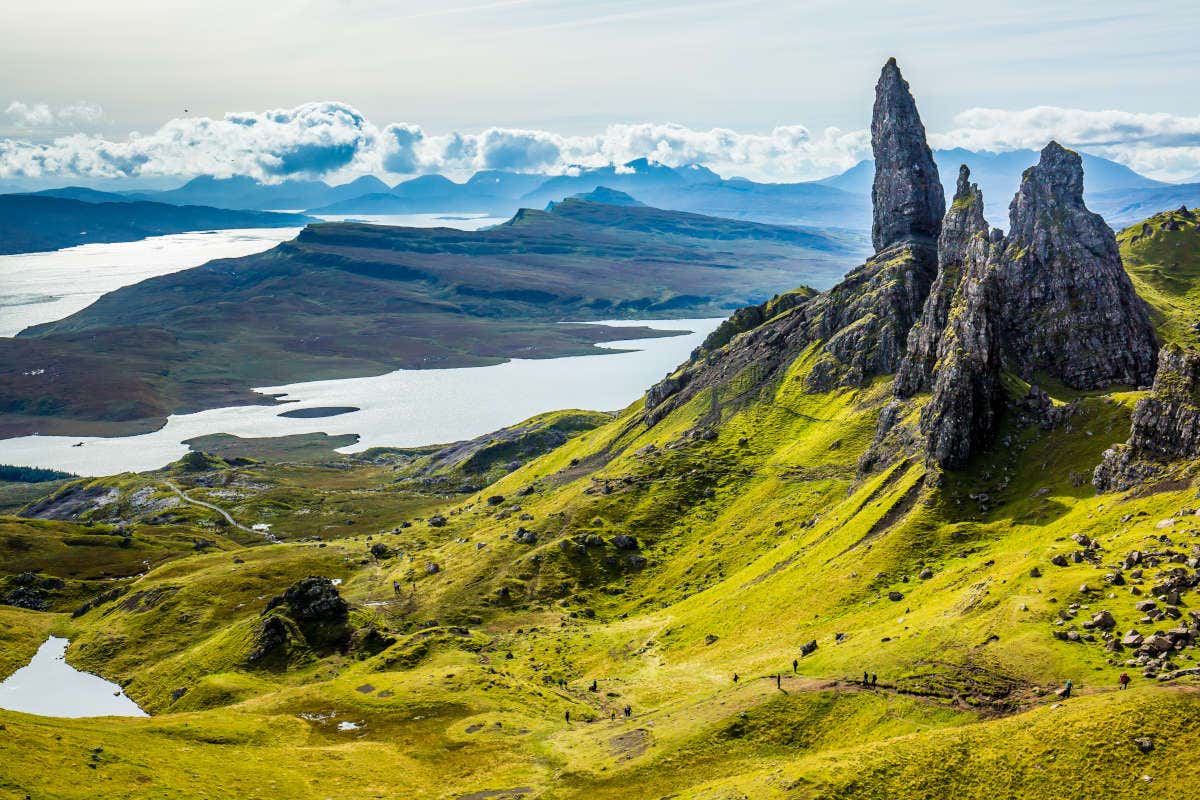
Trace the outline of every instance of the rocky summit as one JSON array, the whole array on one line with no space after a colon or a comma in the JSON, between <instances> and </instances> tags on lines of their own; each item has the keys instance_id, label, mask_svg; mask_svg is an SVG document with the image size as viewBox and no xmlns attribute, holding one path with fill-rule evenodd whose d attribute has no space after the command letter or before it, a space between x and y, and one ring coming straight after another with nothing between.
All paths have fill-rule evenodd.
<instances>
[{"instance_id":1,"label":"rocky summit","mask_svg":"<svg viewBox=\"0 0 1200 800\"><path fill-rule=\"evenodd\" d=\"M1028 380L1041 370L1077 389L1096 389L1120 383L1134 387L1152 382L1158 344L1143 301L1137 296L1123 267L1114 234L1101 217L1087 210L1083 200L1083 170L1080 156L1052 141L1042 150L1039 163L1026 171L1010 209L1010 227L1000 268L1002 334L1008 367Z\"/></svg>"},{"instance_id":2,"label":"rocky summit","mask_svg":"<svg viewBox=\"0 0 1200 800\"><path fill-rule=\"evenodd\" d=\"M1010 208L1010 234L988 230L982 195L965 166L960 171L955 198L943 221L938 240L938 273L919 319L909 333L906 352L893 383L896 400L881 413L875 444L862 465L867 468L909 449L918 437L901 423L908 407L903 401L929 391L929 401L918 401L921 448L929 461L945 468L959 468L992 439L1005 405L1001 382L1006 372L1028 383L1047 376L1075 389L1095 389L1117 385L1136 386L1152 380L1157 342L1145 302L1137 295L1123 267L1113 231L1084 205L1082 161L1078 155L1051 141L1043 150L1038 164L1027 170Z\"/></svg>"},{"instance_id":3,"label":"rocky summit","mask_svg":"<svg viewBox=\"0 0 1200 800\"><path fill-rule=\"evenodd\" d=\"M741 332L748 334L727 347L733 327L726 327L719 342L711 339L681 368L652 388L646 395L647 421L653 423L706 387L724 383L750 366L759 381L767 379L809 345L819 347L805 382L813 392L844 386L863 386L874 378L896 372L904 355L909 332L921 312L937 272L937 235L945 205L943 192L915 103L894 59L885 66L877 88L872 125L872 143L876 153L875 208L875 255L851 271L835 286L820 295L807 288L781 296L761 306L734 314ZM745 321L763 321L751 331Z\"/></svg>"}]
</instances>

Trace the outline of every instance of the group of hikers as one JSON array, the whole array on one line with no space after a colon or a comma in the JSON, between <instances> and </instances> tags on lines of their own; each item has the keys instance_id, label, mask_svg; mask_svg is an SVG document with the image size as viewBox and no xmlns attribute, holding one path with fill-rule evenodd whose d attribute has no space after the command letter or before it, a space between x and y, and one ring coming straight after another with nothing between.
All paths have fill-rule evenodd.
<instances>
[{"instance_id":1,"label":"group of hikers","mask_svg":"<svg viewBox=\"0 0 1200 800\"><path fill-rule=\"evenodd\" d=\"M861 686L868 689L877 689L878 674L864 671ZM1073 680L1067 679L1064 688L1057 692L1058 696L1063 699L1070 698L1073 688ZM1122 672L1118 678L1120 689L1125 690L1132 681L1128 673ZM782 675L777 673L774 677L777 689L782 690ZM624 717L629 718L633 714L630 704L623 707ZM740 680L740 675L735 671L732 675L732 683L737 684ZM794 674L798 672L798 660L793 658L792 669ZM594 679L589 690L594 692L598 690L598 683ZM566 723L570 723L570 710L565 712ZM617 714L616 710L611 710L611 719L615 721ZM560 679L560 685L565 688L566 680Z\"/></svg>"}]
</instances>

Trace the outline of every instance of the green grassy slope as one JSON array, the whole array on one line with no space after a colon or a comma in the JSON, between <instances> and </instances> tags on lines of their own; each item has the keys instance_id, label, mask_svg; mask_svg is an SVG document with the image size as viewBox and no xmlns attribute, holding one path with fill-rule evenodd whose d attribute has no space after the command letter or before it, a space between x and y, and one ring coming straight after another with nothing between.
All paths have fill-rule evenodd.
<instances>
[{"instance_id":1,"label":"green grassy slope","mask_svg":"<svg viewBox=\"0 0 1200 800\"><path fill-rule=\"evenodd\" d=\"M821 357L816 346L800 351L768 382L747 371L704 388L649 428L639 403L477 490L452 466L429 486L433 454L375 454L359 463L210 465L187 483L187 491L266 516L271 493L288 491L275 525L297 537L321 503L360 507L360 525L332 527L322 539L269 544L233 535L240 548L182 555L130 581L125 595L78 616L12 611L0 633L26 654L50 626L72 639L69 660L113 679L156 716L148 720L48 720L0 712L10 736L0 739L0 789L52 797L265 796L365 798L385 796L579 798L1139 797L1199 791L1191 762L1200 719L1196 674L1160 681L1135 663L1135 649L1114 647L1089 622L1103 610L1113 615L1117 637L1191 625L1195 591L1183 593L1179 619L1152 620L1133 604L1152 598L1164 577L1200 555L1196 490L1184 476L1119 495L1097 495L1088 481L1105 448L1126 438L1136 392L1072 392L1046 385L1057 403L1074 409L1065 423L1048 429L1009 415L995 445L962 471L933 482L923 464L904 460L866 476L856 470L891 391L887 376L864 387L813 394L805 380ZM378 650L359 637L333 653L298 642L283 664L255 665L248 658L267 600L307 574L338 579L356 632L372 628L395 640ZM273 481L251 499L221 498L220 490ZM402 508L382 486L386 475L420 504ZM1169 658L1180 670L1196 666L1194 644ZM1140 575L1120 565L1131 551L1144 553ZM874 690L857 685L864 671L879 675ZM1076 691L1065 701L1054 694L1070 678ZM1117 691L1119 673L1133 675L1133 689ZM37 758L13 758L30 741ZM200 528L200 516L171 521Z\"/></svg>"},{"instance_id":2,"label":"green grassy slope","mask_svg":"<svg viewBox=\"0 0 1200 800\"><path fill-rule=\"evenodd\" d=\"M1123 260L1139 294L1151 305L1162 341L1185 346L1200 343L1200 335L1194 326L1200 317L1200 210L1181 209L1161 213L1119 232L1118 240Z\"/></svg>"}]
</instances>

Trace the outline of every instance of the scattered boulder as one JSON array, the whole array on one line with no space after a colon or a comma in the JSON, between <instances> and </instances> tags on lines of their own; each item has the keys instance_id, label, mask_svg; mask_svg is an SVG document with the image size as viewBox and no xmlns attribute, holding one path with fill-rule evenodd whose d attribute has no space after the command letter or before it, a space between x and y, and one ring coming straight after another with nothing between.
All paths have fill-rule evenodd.
<instances>
[{"instance_id":1,"label":"scattered boulder","mask_svg":"<svg viewBox=\"0 0 1200 800\"><path fill-rule=\"evenodd\" d=\"M619 534L611 538L612 545L618 549L623 550L635 550L639 549L639 543L635 537L624 534Z\"/></svg>"}]
</instances>

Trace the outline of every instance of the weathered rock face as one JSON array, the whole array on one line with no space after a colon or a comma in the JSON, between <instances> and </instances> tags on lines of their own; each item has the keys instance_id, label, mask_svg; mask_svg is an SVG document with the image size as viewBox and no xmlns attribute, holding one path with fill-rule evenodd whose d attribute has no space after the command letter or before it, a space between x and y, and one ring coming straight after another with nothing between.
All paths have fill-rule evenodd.
<instances>
[{"instance_id":1,"label":"weathered rock face","mask_svg":"<svg viewBox=\"0 0 1200 800\"><path fill-rule=\"evenodd\" d=\"M817 360L805 382L812 391L827 391L844 386L858 386L879 375L894 373L903 357L910 328L920 315L937 271L936 239L945 205L943 190L911 95L893 59L885 65L877 90L872 130L876 161L874 235L876 254L827 292L815 296L805 291L788 294L786 304L738 312L682 369L653 387L646 395L646 422L652 424L708 387L719 387L752 369L756 386L769 379L811 344L822 343Z\"/></svg>"},{"instance_id":2,"label":"weathered rock face","mask_svg":"<svg viewBox=\"0 0 1200 800\"><path fill-rule=\"evenodd\" d=\"M1140 482L1163 475L1172 460L1194 459L1200 456L1200 353L1168 345L1159 351L1158 366L1151 394L1138 402L1134 410L1130 437L1127 443L1108 449L1093 476L1093 484L1101 491L1123 491Z\"/></svg>"},{"instance_id":3,"label":"weathered rock face","mask_svg":"<svg viewBox=\"0 0 1200 800\"><path fill-rule=\"evenodd\" d=\"M909 88L893 58L886 62L877 85L871 130L875 169L872 193L873 209L872 240L877 253L900 241L918 240L932 243L937 238L945 210L945 197L932 153L926 141L925 130Z\"/></svg>"},{"instance_id":4,"label":"weathered rock face","mask_svg":"<svg viewBox=\"0 0 1200 800\"><path fill-rule=\"evenodd\" d=\"M1083 167L1079 155L1052 142L1043 149L1039 163L1026 171L1010 209L1010 228L1000 269L1001 317L1006 366L1027 379L1042 370L1077 389L1100 388L1115 384L1145 385L1153 378L1157 343L1144 303L1136 294L1120 260L1115 236L1102 218L1086 209L1083 200Z\"/></svg>"},{"instance_id":5,"label":"weathered rock face","mask_svg":"<svg viewBox=\"0 0 1200 800\"><path fill-rule=\"evenodd\" d=\"M942 275L956 268L962 272L937 349L936 365L932 372L932 398L921 410L920 428L925 437L927 459L947 468L963 467L972 453L990 441L1003 405L1001 382L1001 343L997 334L999 289L993 258L999 243L999 237L990 237L983 213L983 199L976 185L965 186L962 181L947 221L952 227L943 229L943 246L947 266Z\"/></svg>"},{"instance_id":6,"label":"weathered rock face","mask_svg":"<svg viewBox=\"0 0 1200 800\"><path fill-rule=\"evenodd\" d=\"M939 343L949 318L951 307L962 279L968 255L977 236L987 234L988 225L983 213L983 199L978 187L970 182L970 170L963 164L959 172L955 197L943 221L938 243L938 271L920 317L908 333L906 353L897 371L896 396L906 398L931 387L934 366L937 361Z\"/></svg>"},{"instance_id":7,"label":"weathered rock face","mask_svg":"<svg viewBox=\"0 0 1200 800\"><path fill-rule=\"evenodd\" d=\"M981 196L965 168L961 169L955 198L946 215L938 243L938 272L919 320L909 334L905 356L896 374L895 393L898 403L881 414L875 443L861 465L866 469L920 439L928 461L949 469L964 466L971 454L987 444L1003 409L1001 375L1004 369L1031 380L1042 371L1075 388L1099 388L1116 384L1139 384L1149 381L1156 338L1145 307L1122 268L1114 233L1082 204L1083 166L1078 155L1052 142L1043 150L1039 164L1027 170L1010 208L1011 234L988 233ZM921 409L919 438L910 428L893 430L905 416L903 401L930 390L932 399Z\"/></svg>"},{"instance_id":8,"label":"weathered rock face","mask_svg":"<svg viewBox=\"0 0 1200 800\"><path fill-rule=\"evenodd\" d=\"M307 577L296 582L283 593L269 600L263 612L263 620L256 629L253 648L248 657L248 662L257 663L284 654L290 644L302 642L315 649L322 650L345 645L349 638L349 608L330 579L322 577Z\"/></svg>"},{"instance_id":9,"label":"weathered rock face","mask_svg":"<svg viewBox=\"0 0 1200 800\"><path fill-rule=\"evenodd\" d=\"M944 221L938 247L938 273L920 317L908 335L906 354L898 370L894 390L897 398L880 416L874 444L861 463L864 469L918 442L928 460L950 468L964 465L972 452L992 435L1001 406L1000 377L1000 343L995 331L999 298L994 259L1000 248L1000 235L988 233L981 192L969 179L969 170L964 166L960 171L955 197ZM901 425L906 399L926 389L932 392L931 399L921 408L918 437L908 425Z\"/></svg>"}]
</instances>

